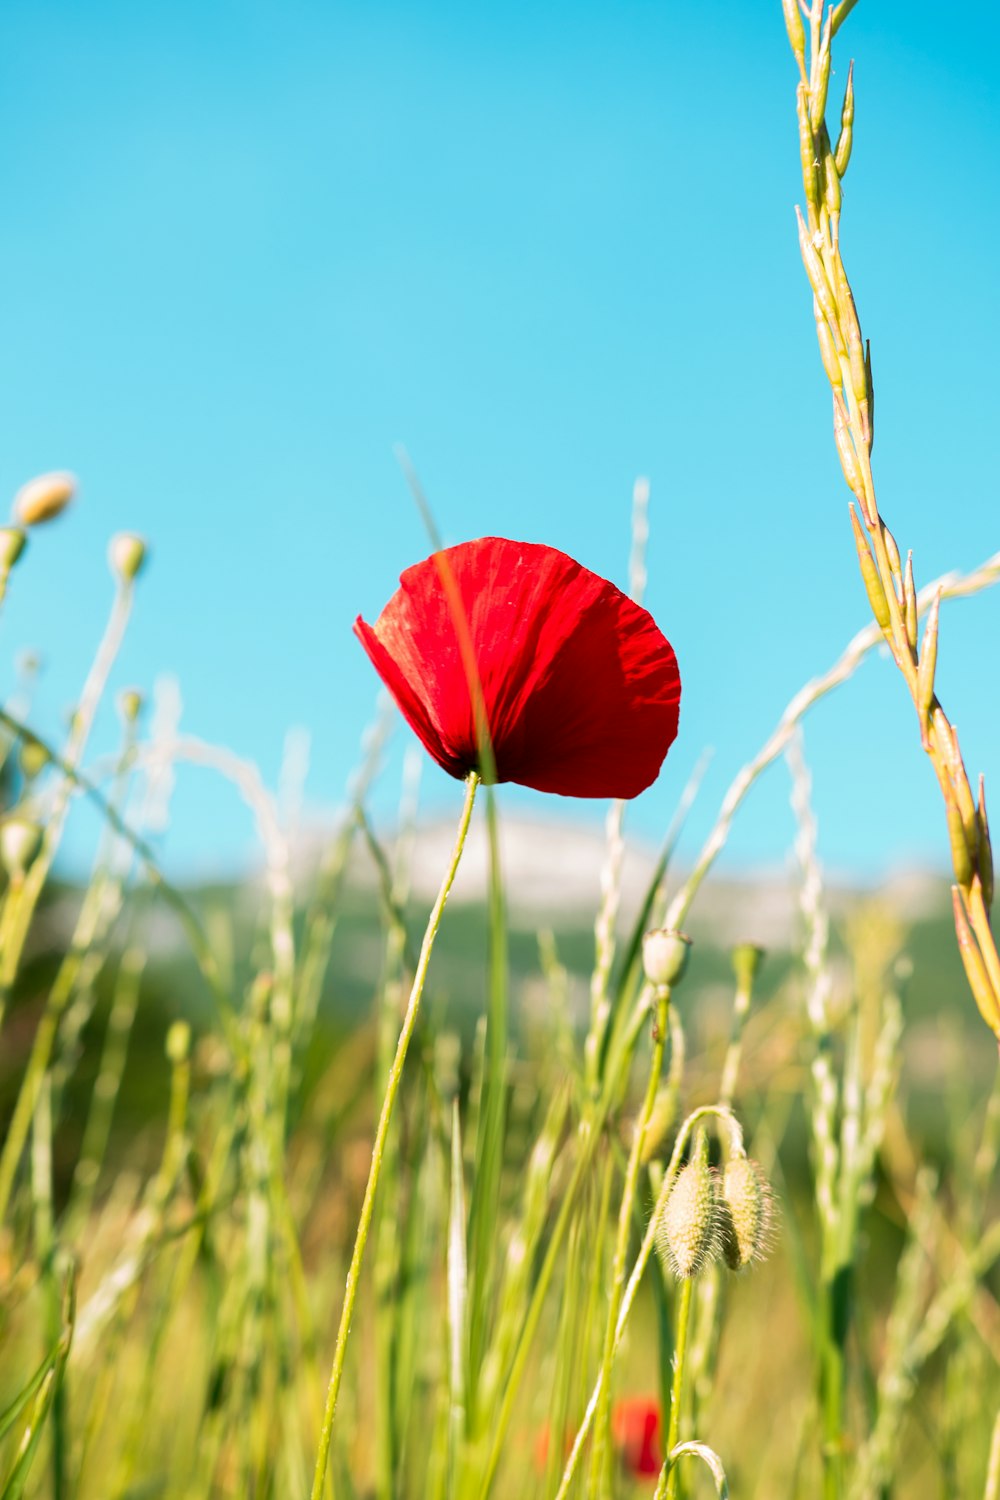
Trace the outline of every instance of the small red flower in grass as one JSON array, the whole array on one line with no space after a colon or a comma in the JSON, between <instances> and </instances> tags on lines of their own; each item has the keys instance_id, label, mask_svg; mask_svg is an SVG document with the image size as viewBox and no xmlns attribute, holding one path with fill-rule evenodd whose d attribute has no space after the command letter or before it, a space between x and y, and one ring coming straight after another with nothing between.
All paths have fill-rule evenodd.
<instances>
[{"instance_id":1,"label":"small red flower in grass","mask_svg":"<svg viewBox=\"0 0 1000 1500\"><path fill-rule=\"evenodd\" d=\"M358 616L354 630L407 721L436 762L459 780L481 769L473 694L481 691L497 781L512 781L543 791L582 797L632 798L653 782L677 733L681 684L675 654L649 614L614 586L552 547L497 538L485 538L451 547L404 571L398 589L372 628Z\"/></svg>"},{"instance_id":2,"label":"small red flower in grass","mask_svg":"<svg viewBox=\"0 0 1000 1500\"><path fill-rule=\"evenodd\" d=\"M614 1408L612 1415L612 1431L613 1441L621 1463L626 1472L635 1476L659 1475L663 1461L660 1443L660 1415L658 1403L653 1399L636 1397L621 1400Z\"/></svg>"}]
</instances>

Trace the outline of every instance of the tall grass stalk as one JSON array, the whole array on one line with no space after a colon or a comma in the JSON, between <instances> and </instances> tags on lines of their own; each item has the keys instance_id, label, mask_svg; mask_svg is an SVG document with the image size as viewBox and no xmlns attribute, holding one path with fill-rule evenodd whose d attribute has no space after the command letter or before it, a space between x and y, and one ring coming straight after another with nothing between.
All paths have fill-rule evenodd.
<instances>
[{"instance_id":1,"label":"tall grass stalk","mask_svg":"<svg viewBox=\"0 0 1000 1500\"><path fill-rule=\"evenodd\" d=\"M379 1181L386 1138L410 1041L416 1021L432 952L443 912L457 872L469 827L479 781L478 775L474 772L467 777L465 798L453 852L427 925L378 1121L369 1174L351 1258L320 1435L311 1495L313 1500L319 1500L323 1494L333 1426L358 1282Z\"/></svg>"}]
</instances>

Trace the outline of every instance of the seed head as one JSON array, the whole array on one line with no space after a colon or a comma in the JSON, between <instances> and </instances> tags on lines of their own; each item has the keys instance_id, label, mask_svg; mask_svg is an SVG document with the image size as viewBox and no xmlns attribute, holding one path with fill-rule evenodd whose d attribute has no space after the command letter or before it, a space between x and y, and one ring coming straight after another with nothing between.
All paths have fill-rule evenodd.
<instances>
[{"instance_id":1,"label":"seed head","mask_svg":"<svg viewBox=\"0 0 1000 1500\"><path fill-rule=\"evenodd\" d=\"M668 1197L657 1232L656 1241L657 1250L672 1275L680 1279L696 1276L718 1255L720 1247L719 1227L720 1221L716 1175L709 1165L704 1152L696 1150L696 1154L681 1170Z\"/></svg>"},{"instance_id":2,"label":"seed head","mask_svg":"<svg viewBox=\"0 0 1000 1500\"><path fill-rule=\"evenodd\" d=\"M146 542L134 533L121 532L113 536L109 545L108 557L112 571L121 582L132 582L138 575L145 563L147 553Z\"/></svg>"},{"instance_id":3,"label":"seed head","mask_svg":"<svg viewBox=\"0 0 1000 1500\"><path fill-rule=\"evenodd\" d=\"M34 526L54 519L68 506L76 493L78 482L76 476L67 471L53 471L38 476L22 486L15 497L13 508L14 519L20 526Z\"/></svg>"},{"instance_id":4,"label":"seed head","mask_svg":"<svg viewBox=\"0 0 1000 1500\"><path fill-rule=\"evenodd\" d=\"M0 862L11 880L22 880L36 857L42 842L42 829L35 821L15 813L0 824Z\"/></svg>"},{"instance_id":5,"label":"seed head","mask_svg":"<svg viewBox=\"0 0 1000 1500\"><path fill-rule=\"evenodd\" d=\"M681 931L670 929L658 929L646 933L643 940L643 961L645 974L650 983L658 987L673 986L681 979L686 969L691 942L690 938Z\"/></svg>"},{"instance_id":6,"label":"seed head","mask_svg":"<svg viewBox=\"0 0 1000 1500\"><path fill-rule=\"evenodd\" d=\"M730 1270L740 1270L765 1258L770 1249L774 1217L773 1192L759 1163L742 1156L735 1156L727 1163L722 1180L721 1210L723 1255Z\"/></svg>"}]
</instances>

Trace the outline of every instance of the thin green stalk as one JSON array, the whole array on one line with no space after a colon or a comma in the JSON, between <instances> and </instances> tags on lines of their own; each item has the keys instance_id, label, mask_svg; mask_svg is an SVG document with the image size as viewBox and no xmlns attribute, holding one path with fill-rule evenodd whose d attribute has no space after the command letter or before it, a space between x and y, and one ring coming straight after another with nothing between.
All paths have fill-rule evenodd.
<instances>
[{"instance_id":1,"label":"thin green stalk","mask_svg":"<svg viewBox=\"0 0 1000 1500\"><path fill-rule=\"evenodd\" d=\"M657 992L652 1055L645 1096L636 1126L627 1166L619 1214L609 1302L601 1368L601 1396L595 1421L591 1469L591 1491L599 1495L605 1492L607 1481L607 1460L611 1405L611 1376L615 1350L617 1319L625 1283L626 1262L635 1196L645 1140L661 1077L670 1005L670 989L665 987Z\"/></svg>"},{"instance_id":2,"label":"thin green stalk","mask_svg":"<svg viewBox=\"0 0 1000 1500\"><path fill-rule=\"evenodd\" d=\"M668 1458L678 1446L692 1296L694 1277L686 1277L682 1284L679 1302L670 1413L666 1447ZM653 1500L676 1500L679 1480L679 1470L676 1463L671 1463L662 1475Z\"/></svg>"},{"instance_id":3,"label":"thin green stalk","mask_svg":"<svg viewBox=\"0 0 1000 1500\"><path fill-rule=\"evenodd\" d=\"M467 779L465 799L452 856L428 922L378 1121L370 1169L346 1284L344 1301L336 1342L312 1487L312 1500L319 1500L323 1493L334 1420L358 1282L380 1177L384 1148L409 1044L416 1021L431 955L445 905L458 869L470 823L479 777L472 771Z\"/></svg>"},{"instance_id":4,"label":"thin green stalk","mask_svg":"<svg viewBox=\"0 0 1000 1500\"><path fill-rule=\"evenodd\" d=\"M499 831L494 788L486 786L486 807L489 853L489 991L483 1095L476 1146L476 1163L469 1227L468 1365L467 1418L471 1432L480 1429L479 1384L484 1351L498 1217L506 1108L506 1091L508 976L507 928L499 844Z\"/></svg>"}]
</instances>

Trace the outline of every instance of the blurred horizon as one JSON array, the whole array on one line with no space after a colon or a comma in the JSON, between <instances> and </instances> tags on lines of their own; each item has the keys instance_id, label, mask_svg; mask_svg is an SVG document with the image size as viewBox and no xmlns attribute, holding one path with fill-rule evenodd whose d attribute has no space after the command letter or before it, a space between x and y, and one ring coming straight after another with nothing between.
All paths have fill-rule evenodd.
<instances>
[{"instance_id":1,"label":"blurred horizon","mask_svg":"<svg viewBox=\"0 0 1000 1500\"><path fill-rule=\"evenodd\" d=\"M704 747L715 750L678 854L690 864L735 773L759 749L798 687L830 666L869 614L857 570L791 208L800 196L792 62L778 5L506 5L485 13L453 4L188 3L142 10L100 0L85 9L12 0L0 18L3 329L0 388L7 424L0 483L9 498L36 472L69 467L82 481L73 511L33 537L3 607L8 652L37 648L48 663L28 719L53 738L84 679L112 597L104 551L113 530L138 529L152 547L114 687L178 679L184 732L232 747L277 786L287 731L305 725L311 739L303 816L322 819L341 802L380 686L349 630L357 612L374 620L404 568L430 550L392 450L406 444L447 542L493 533L552 543L625 587L633 480L651 480L648 606L678 652L684 686L680 735L658 783L628 811L627 831L655 846ZM998 551L995 439L998 203L991 193L1000 114L992 63L1000 16L977 15L977 32L928 3L860 0L835 44L835 99L853 56L858 113L841 232L864 331L872 340L877 405L875 462L881 507L901 546L912 546L918 587ZM944 814L903 687L890 663L876 657L804 721L824 863L841 877L871 883L892 869L946 869ZM972 773L1000 779L1000 701L987 666L1000 625L997 589L943 608L939 679ZM170 873L194 877L238 868L255 845L249 815L207 772L181 766L163 858ZM723 869L783 866L794 835L786 771L776 765L739 812ZM599 827L607 808L503 788L501 811ZM371 804L382 825L393 820L407 730L399 726ZM426 761L421 804L429 818L457 815L459 789ZM80 806L71 822L62 865L79 874L89 860L97 820ZM118 730L109 700L89 759L112 750Z\"/></svg>"}]
</instances>

